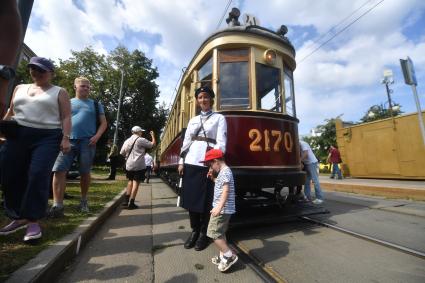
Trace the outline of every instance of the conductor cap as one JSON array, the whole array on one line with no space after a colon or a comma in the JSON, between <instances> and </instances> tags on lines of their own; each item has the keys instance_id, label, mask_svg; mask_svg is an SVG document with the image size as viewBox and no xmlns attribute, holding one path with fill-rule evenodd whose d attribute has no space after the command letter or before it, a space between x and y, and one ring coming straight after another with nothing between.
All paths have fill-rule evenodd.
<instances>
[{"instance_id":1,"label":"conductor cap","mask_svg":"<svg viewBox=\"0 0 425 283\"><path fill-rule=\"evenodd\" d=\"M195 98L197 98L199 94L203 92L208 93L211 98L214 98L215 97L215 93L214 92L210 87L206 86L202 86L196 90L195 93Z\"/></svg>"}]
</instances>

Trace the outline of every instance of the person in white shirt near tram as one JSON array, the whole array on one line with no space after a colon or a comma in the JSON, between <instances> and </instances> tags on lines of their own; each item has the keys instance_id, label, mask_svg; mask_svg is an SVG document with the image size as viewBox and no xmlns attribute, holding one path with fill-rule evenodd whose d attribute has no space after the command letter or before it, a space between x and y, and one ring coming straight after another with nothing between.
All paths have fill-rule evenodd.
<instances>
[{"instance_id":1,"label":"person in white shirt near tram","mask_svg":"<svg viewBox=\"0 0 425 283\"><path fill-rule=\"evenodd\" d=\"M151 155L147 152L146 152L144 157L145 161L146 169L146 175L145 173L146 178L146 182L148 185L150 178L150 176L152 171L153 159Z\"/></svg>"},{"instance_id":2,"label":"person in white shirt near tram","mask_svg":"<svg viewBox=\"0 0 425 283\"><path fill-rule=\"evenodd\" d=\"M318 161L312 150L310 146L307 142L301 140L299 141L300 145L301 161L304 165L304 169L307 175L306 180L304 187L304 194L308 201L312 200L310 184L313 180L316 200L312 201L314 204L323 204L323 194L320 186L317 168L318 168Z\"/></svg>"},{"instance_id":3,"label":"person in white shirt near tram","mask_svg":"<svg viewBox=\"0 0 425 283\"><path fill-rule=\"evenodd\" d=\"M195 98L201 110L200 115L193 117L189 122L185 134L181 150L181 157L178 168L179 174L183 176L183 189L181 195L182 202L181 206L189 211L190 225L193 230L183 246L187 249L194 247L198 251L205 249L209 242L209 240L206 234L210 216L214 191L214 184L211 180L207 178L208 168L200 161L204 159L206 151L211 148L219 149L224 153L226 148L227 136L227 124L224 116L218 113L212 111L215 95L212 89L207 86L199 87L195 92Z\"/></svg>"}]
</instances>

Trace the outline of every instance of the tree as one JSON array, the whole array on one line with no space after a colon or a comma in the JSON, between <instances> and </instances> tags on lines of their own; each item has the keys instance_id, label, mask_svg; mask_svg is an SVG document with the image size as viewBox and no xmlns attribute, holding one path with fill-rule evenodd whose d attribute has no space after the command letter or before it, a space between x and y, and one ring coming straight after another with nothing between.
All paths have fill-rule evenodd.
<instances>
[{"instance_id":1,"label":"tree","mask_svg":"<svg viewBox=\"0 0 425 283\"><path fill-rule=\"evenodd\" d=\"M379 105L375 105L371 106L365 114L360 120L362 122L369 122L383 119L392 117L391 116L391 114L390 110L384 107L384 103ZM403 113L401 110L401 108L400 104L396 103L394 103L392 107L392 116L394 117L399 115Z\"/></svg>"},{"instance_id":2,"label":"tree","mask_svg":"<svg viewBox=\"0 0 425 283\"><path fill-rule=\"evenodd\" d=\"M328 155L328 151L330 146L336 144L336 134L335 121L338 117L336 118L326 119L325 121L326 123L322 125L318 125L315 129L317 135L308 137L304 137L303 140L307 142L311 147L315 155L320 162L325 163Z\"/></svg>"}]
</instances>

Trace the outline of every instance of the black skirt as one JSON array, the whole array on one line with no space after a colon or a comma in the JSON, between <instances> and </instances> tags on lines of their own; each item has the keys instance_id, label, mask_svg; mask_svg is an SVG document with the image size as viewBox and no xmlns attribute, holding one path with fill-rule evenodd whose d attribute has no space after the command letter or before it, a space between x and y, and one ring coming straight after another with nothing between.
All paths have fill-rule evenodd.
<instances>
[{"instance_id":1,"label":"black skirt","mask_svg":"<svg viewBox=\"0 0 425 283\"><path fill-rule=\"evenodd\" d=\"M197 212L201 213L208 212L212 209L212 204L214 192L214 184L211 180L207 178L208 168L206 167L184 164L183 189L181 194L182 200L182 207L188 210L193 212Z\"/></svg>"}]
</instances>

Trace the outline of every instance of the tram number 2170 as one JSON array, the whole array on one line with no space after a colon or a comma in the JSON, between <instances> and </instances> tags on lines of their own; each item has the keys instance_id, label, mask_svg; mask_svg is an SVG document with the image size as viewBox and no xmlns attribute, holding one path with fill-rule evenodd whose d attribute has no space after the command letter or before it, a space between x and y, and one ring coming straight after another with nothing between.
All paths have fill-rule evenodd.
<instances>
[{"instance_id":1,"label":"tram number 2170","mask_svg":"<svg viewBox=\"0 0 425 283\"><path fill-rule=\"evenodd\" d=\"M260 152L264 151L269 152L273 150L274 152L278 152L282 149L284 149L288 152L292 152L294 144L293 143L293 138L289 132L284 132L277 130L269 130L265 129L262 133L259 129L250 129L248 134L251 141L249 148L253 152Z\"/></svg>"}]
</instances>

